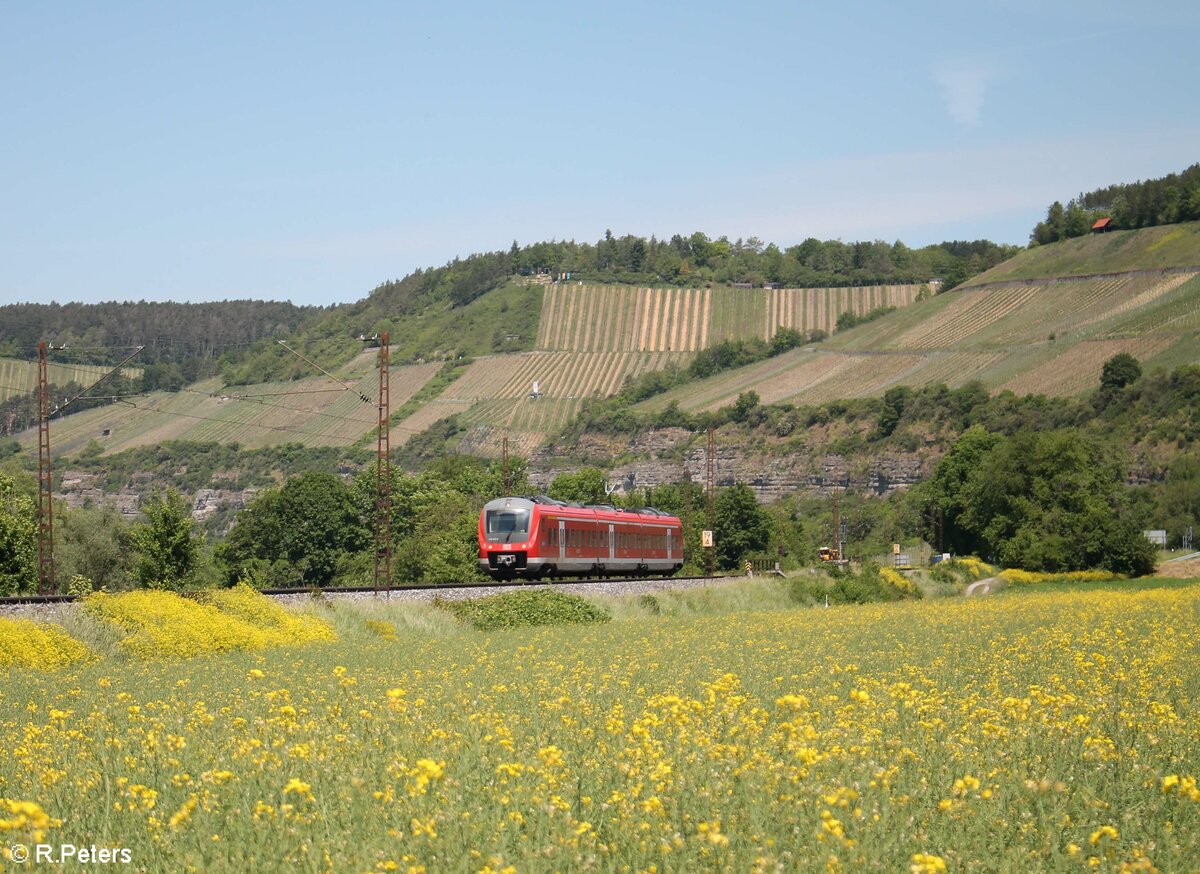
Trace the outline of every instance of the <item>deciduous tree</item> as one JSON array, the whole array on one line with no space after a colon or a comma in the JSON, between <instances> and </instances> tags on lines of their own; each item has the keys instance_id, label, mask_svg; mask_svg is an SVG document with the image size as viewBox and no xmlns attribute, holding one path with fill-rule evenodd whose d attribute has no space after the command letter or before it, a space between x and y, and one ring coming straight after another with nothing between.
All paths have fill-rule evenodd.
<instances>
[{"instance_id":1,"label":"deciduous tree","mask_svg":"<svg viewBox=\"0 0 1200 874\"><path fill-rule=\"evenodd\" d=\"M36 509L32 500L18 491L12 478L0 472L0 594L8 595L35 590L37 583L37 532Z\"/></svg>"},{"instance_id":2,"label":"deciduous tree","mask_svg":"<svg viewBox=\"0 0 1200 874\"><path fill-rule=\"evenodd\" d=\"M141 587L179 590L189 584L198 567L202 539L195 533L193 520L184 499L172 488L151 497L142 508L147 521L134 526L130 533L130 541L134 549L134 578Z\"/></svg>"},{"instance_id":3,"label":"deciduous tree","mask_svg":"<svg viewBox=\"0 0 1200 874\"><path fill-rule=\"evenodd\" d=\"M770 539L771 531L771 520L765 510L757 504L753 490L743 483L738 484L719 490L714 499L714 515L713 525L718 565L724 569L736 568L745 555L765 549Z\"/></svg>"}]
</instances>

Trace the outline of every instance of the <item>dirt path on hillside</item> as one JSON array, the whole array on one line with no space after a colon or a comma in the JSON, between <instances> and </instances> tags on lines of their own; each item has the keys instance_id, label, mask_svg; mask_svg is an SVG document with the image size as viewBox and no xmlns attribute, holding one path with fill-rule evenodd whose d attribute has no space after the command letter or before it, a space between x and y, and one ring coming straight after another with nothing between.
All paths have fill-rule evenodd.
<instances>
[{"instance_id":1,"label":"dirt path on hillside","mask_svg":"<svg viewBox=\"0 0 1200 874\"><path fill-rule=\"evenodd\" d=\"M1200 559L1165 562L1159 564L1155 572L1156 576L1182 579L1193 578L1200 578Z\"/></svg>"},{"instance_id":2,"label":"dirt path on hillside","mask_svg":"<svg viewBox=\"0 0 1200 874\"><path fill-rule=\"evenodd\" d=\"M994 588L999 589L1002 582L998 577L991 577L969 584L964 591L964 596L969 597L990 594Z\"/></svg>"}]
</instances>

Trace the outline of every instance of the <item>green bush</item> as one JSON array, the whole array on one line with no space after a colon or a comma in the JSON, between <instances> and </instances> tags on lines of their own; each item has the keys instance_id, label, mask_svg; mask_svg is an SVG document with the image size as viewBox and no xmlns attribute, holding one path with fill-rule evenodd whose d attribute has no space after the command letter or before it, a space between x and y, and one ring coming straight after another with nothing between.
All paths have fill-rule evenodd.
<instances>
[{"instance_id":1,"label":"green bush","mask_svg":"<svg viewBox=\"0 0 1200 874\"><path fill-rule=\"evenodd\" d=\"M881 577L879 566L872 563L866 563L858 573L845 569L836 568L831 570L829 579L796 576L789 579L789 583L792 600L797 604L806 605L814 604L823 605L828 597L828 604L859 604L899 600L906 595Z\"/></svg>"},{"instance_id":2,"label":"green bush","mask_svg":"<svg viewBox=\"0 0 1200 874\"><path fill-rule=\"evenodd\" d=\"M600 623L611 620L611 614L578 596L540 588L526 591L520 591L479 599L457 601L435 600L435 604L478 629L485 630L531 626Z\"/></svg>"}]
</instances>

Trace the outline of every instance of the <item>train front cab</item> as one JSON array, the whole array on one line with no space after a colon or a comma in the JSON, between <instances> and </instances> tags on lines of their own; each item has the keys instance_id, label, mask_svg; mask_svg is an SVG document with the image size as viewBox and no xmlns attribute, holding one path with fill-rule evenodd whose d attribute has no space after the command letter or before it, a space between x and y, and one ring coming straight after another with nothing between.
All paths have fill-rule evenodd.
<instances>
[{"instance_id":1,"label":"train front cab","mask_svg":"<svg viewBox=\"0 0 1200 874\"><path fill-rule=\"evenodd\" d=\"M481 511L479 526L480 570L496 579L511 579L519 576L540 575L542 560L536 553L537 522L534 502L526 498L511 497L498 499L488 502Z\"/></svg>"}]
</instances>

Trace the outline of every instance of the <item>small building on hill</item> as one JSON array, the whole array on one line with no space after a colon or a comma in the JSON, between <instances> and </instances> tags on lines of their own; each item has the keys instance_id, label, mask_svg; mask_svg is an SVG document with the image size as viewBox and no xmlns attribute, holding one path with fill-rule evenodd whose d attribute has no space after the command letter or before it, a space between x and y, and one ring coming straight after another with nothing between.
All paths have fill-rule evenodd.
<instances>
[{"instance_id":1,"label":"small building on hill","mask_svg":"<svg viewBox=\"0 0 1200 874\"><path fill-rule=\"evenodd\" d=\"M1109 217L1104 217L1096 220L1091 227L1091 233L1102 233L1111 229L1111 225L1112 219Z\"/></svg>"}]
</instances>

